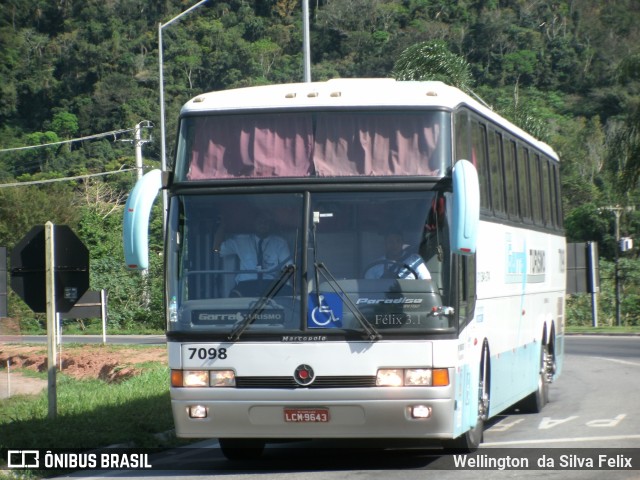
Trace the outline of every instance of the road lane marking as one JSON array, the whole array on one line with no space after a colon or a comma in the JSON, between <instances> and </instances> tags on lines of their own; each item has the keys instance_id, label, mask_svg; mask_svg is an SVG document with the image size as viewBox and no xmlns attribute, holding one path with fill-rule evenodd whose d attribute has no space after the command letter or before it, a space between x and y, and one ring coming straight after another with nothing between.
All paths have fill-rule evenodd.
<instances>
[{"instance_id":1,"label":"road lane marking","mask_svg":"<svg viewBox=\"0 0 640 480\"><path fill-rule=\"evenodd\" d=\"M495 442L484 442L480 445L487 447L499 447L515 445L533 445L540 444L563 443L575 443L584 442L601 441L634 440L640 440L640 435L618 435L614 436L602 436L580 437L572 437L552 439L542 439L503 441Z\"/></svg>"},{"instance_id":2,"label":"road lane marking","mask_svg":"<svg viewBox=\"0 0 640 480\"><path fill-rule=\"evenodd\" d=\"M604 360L608 361L625 365L636 366L640 367L640 363L623 360L604 357L592 357L595 359L600 360Z\"/></svg>"}]
</instances>

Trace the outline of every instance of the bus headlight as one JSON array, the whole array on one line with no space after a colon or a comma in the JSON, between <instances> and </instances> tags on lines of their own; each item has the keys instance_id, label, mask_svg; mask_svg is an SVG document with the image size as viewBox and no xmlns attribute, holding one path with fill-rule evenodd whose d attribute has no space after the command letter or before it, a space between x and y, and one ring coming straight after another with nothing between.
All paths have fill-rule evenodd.
<instances>
[{"instance_id":1,"label":"bus headlight","mask_svg":"<svg viewBox=\"0 0 640 480\"><path fill-rule=\"evenodd\" d=\"M377 371L376 382L376 386L393 386L397 387L403 385L403 369L381 369Z\"/></svg>"},{"instance_id":2,"label":"bus headlight","mask_svg":"<svg viewBox=\"0 0 640 480\"><path fill-rule=\"evenodd\" d=\"M171 370L171 387L236 387L235 376L234 370L216 370L212 371L206 370Z\"/></svg>"},{"instance_id":3,"label":"bus headlight","mask_svg":"<svg viewBox=\"0 0 640 480\"><path fill-rule=\"evenodd\" d=\"M230 370L223 370L219 371L210 371L209 385L213 387L236 387L235 379L235 375L234 371Z\"/></svg>"},{"instance_id":4,"label":"bus headlight","mask_svg":"<svg viewBox=\"0 0 640 480\"><path fill-rule=\"evenodd\" d=\"M404 376L404 386L428 386L432 385L432 371L429 369L406 369Z\"/></svg>"},{"instance_id":5,"label":"bus headlight","mask_svg":"<svg viewBox=\"0 0 640 480\"><path fill-rule=\"evenodd\" d=\"M449 385L448 369L411 368L413 369L379 369L377 373L376 382L376 386L387 386L391 387L410 386L445 386Z\"/></svg>"},{"instance_id":6,"label":"bus headlight","mask_svg":"<svg viewBox=\"0 0 640 480\"><path fill-rule=\"evenodd\" d=\"M187 387L204 387L209 385L209 371L194 371L184 370L183 373L182 386Z\"/></svg>"}]
</instances>

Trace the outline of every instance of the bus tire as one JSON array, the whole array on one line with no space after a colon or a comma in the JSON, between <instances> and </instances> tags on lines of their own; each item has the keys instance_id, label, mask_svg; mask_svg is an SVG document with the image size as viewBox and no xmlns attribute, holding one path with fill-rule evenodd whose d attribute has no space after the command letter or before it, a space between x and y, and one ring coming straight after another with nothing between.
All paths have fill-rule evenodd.
<instances>
[{"instance_id":1,"label":"bus tire","mask_svg":"<svg viewBox=\"0 0 640 480\"><path fill-rule=\"evenodd\" d=\"M543 344L541 348L539 372L538 373L538 384L536 390L523 399L518 406L518 410L522 413L531 413L536 414L541 412L546 404L549 402L549 385L547 377L547 367L551 362L549 361L550 355L548 344Z\"/></svg>"},{"instance_id":2,"label":"bus tire","mask_svg":"<svg viewBox=\"0 0 640 480\"><path fill-rule=\"evenodd\" d=\"M484 424L488 418L490 402L490 358L488 345L486 341L483 346L478 389L478 413L475 426L460 436L445 443L444 448L454 452L467 453L476 451L479 447L483 440Z\"/></svg>"},{"instance_id":3,"label":"bus tire","mask_svg":"<svg viewBox=\"0 0 640 480\"><path fill-rule=\"evenodd\" d=\"M219 439L220 448L224 456L229 460L236 461L255 460L261 456L265 447L265 441L257 439Z\"/></svg>"}]
</instances>

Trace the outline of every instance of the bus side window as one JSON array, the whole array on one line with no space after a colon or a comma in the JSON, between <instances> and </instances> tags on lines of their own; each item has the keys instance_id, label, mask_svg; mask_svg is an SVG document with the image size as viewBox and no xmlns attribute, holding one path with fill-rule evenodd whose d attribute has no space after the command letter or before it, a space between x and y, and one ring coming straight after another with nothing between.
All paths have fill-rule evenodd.
<instances>
[{"instance_id":1,"label":"bus side window","mask_svg":"<svg viewBox=\"0 0 640 480\"><path fill-rule=\"evenodd\" d=\"M504 176L502 166L502 137L497 131L491 131L489 135L489 152L490 174L491 196L491 205L494 215L504 217L506 214L504 194Z\"/></svg>"},{"instance_id":2,"label":"bus side window","mask_svg":"<svg viewBox=\"0 0 640 480\"><path fill-rule=\"evenodd\" d=\"M543 211L544 223L546 227L551 228L555 224L554 205L555 203L552 198L551 181L551 173L548 159L542 157L541 162L542 171L541 174L543 205Z\"/></svg>"},{"instance_id":3,"label":"bus side window","mask_svg":"<svg viewBox=\"0 0 640 480\"><path fill-rule=\"evenodd\" d=\"M552 189L553 199L555 203L554 208L555 213L556 217L556 222L555 226L559 229L561 229L563 225L562 204L560 190L559 169L557 164L552 164Z\"/></svg>"},{"instance_id":4,"label":"bus side window","mask_svg":"<svg viewBox=\"0 0 640 480\"><path fill-rule=\"evenodd\" d=\"M458 111L455 116L455 156L456 161L462 159L471 160L469 144L470 144L470 139L468 121L468 115L466 111Z\"/></svg>"},{"instance_id":5,"label":"bus side window","mask_svg":"<svg viewBox=\"0 0 640 480\"><path fill-rule=\"evenodd\" d=\"M504 139L503 151L504 161L506 196L507 201L506 205L509 218L515 220L519 220L518 189L516 175L515 142L509 139Z\"/></svg>"},{"instance_id":6,"label":"bus side window","mask_svg":"<svg viewBox=\"0 0 640 480\"><path fill-rule=\"evenodd\" d=\"M536 225L542 225L542 201L540 175L540 156L536 154L529 165L531 183L532 213L533 220Z\"/></svg>"},{"instance_id":7,"label":"bus side window","mask_svg":"<svg viewBox=\"0 0 640 480\"><path fill-rule=\"evenodd\" d=\"M490 208L490 190L489 167L487 157L487 137L486 126L473 119L471 132L472 140L472 162L476 167L478 173L480 185L480 205L482 210L488 211Z\"/></svg>"},{"instance_id":8,"label":"bus side window","mask_svg":"<svg viewBox=\"0 0 640 480\"><path fill-rule=\"evenodd\" d=\"M530 223L531 221L531 182L529 174L529 150L523 145L519 143L517 155L517 168L518 190L520 203L521 215L524 221Z\"/></svg>"}]
</instances>

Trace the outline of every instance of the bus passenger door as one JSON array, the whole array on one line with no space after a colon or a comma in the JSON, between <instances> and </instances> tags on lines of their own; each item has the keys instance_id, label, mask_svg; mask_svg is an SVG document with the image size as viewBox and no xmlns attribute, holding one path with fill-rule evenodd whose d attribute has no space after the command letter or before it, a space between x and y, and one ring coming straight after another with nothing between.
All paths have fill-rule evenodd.
<instances>
[{"instance_id":1,"label":"bus passenger door","mask_svg":"<svg viewBox=\"0 0 640 480\"><path fill-rule=\"evenodd\" d=\"M479 338L479 328L473 321L476 299L476 255L453 255L455 308L459 334L458 341L458 356L459 362L456 374L456 393L457 407L455 427L457 435L464 432L476 425L478 414L479 355L475 355L482 343L482 338Z\"/></svg>"},{"instance_id":2,"label":"bus passenger door","mask_svg":"<svg viewBox=\"0 0 640 480\"><path fill-rule=\"evenodd\" d=\"M457 317L460 333L470 323L474 315L476 299L476 254L467 256L455 255L455 261L454 262L456 270L455 278L457 283L455 288L456 294L456 307Z\"/></svg>"}]
</instances>

